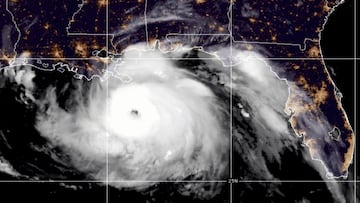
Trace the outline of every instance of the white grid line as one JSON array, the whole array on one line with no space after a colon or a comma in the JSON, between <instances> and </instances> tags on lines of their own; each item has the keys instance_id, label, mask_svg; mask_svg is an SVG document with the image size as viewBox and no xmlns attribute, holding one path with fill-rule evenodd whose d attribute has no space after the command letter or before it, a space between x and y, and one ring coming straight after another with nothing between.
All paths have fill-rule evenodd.
<instances>
[{"instance_id":1,"label":"white grid line","mask_svg":"<svg viewBox=\"0 0 360 203\"><path fill-rule=\"evenodd\" d=\"M354 18L354 48L353 46L354 50L353 49L354 55L354 117L354 129L355 143L353 159L354 159L354 181L355 179L354 186L354 202L357 203L357 182L358 184L357 175L357 142L357 98L357 83L358 85L357 70L357 43L357 0L353 0L354 4L353 12Z\"/></svg>"},{"instance_id":2,"label":"white grid line","mask_svg":"<svg viewBox=\"0 0 360 203\"><path fill-rule=\"evenodd\" d=\"M357 28L357 0L353 0L354 6L353 10L354 22L354 45L353 49L354 59L354 117L353 115L354 121L354 128L355 144L353 157L354 163L354 181L355 179L354 185L354 189L353 193L354 197L354 202L357 203L357 182L358 184L357 177L357 128L357 82L358 84L357 77Z\"/></svg>"},{"instance_id":3,"label":"white grid line","mask_svg":"<svg viewBox=\"0 0 360 203\"><path fill-rule=\"evenodd\" d=\"M328 60L347 61L360 60L360 58L308 58L286 58L266 57L263 59L278 61L276 60L283 61L289 61L302 60L309 61L324 60ZM128 57L130 58L126 58L126 60L220 60L224 60L228 58L217 57L201 58L182 58L178 57L152 58L134 58ZM82 58L43 58L39 57L35 58L26 58L18 57L15 59L23 60L27 59L28 60L52 60L56 61L73 60L81 61L84 60L92 60L99 61L103 59L111 59L111 57L105 58L98 57ZM9 58L0 58L0 62L1 60L5 61L9 61ZM248 59L253 59L251 58L258 60L258 57L253 57L249 56Z\"/></svg>"},{"instance_id":4,"label":"white grid line","mask_svg":"<svg viewBox=\"0 0 360 203\"><path fill-rule=\"evenodd\" d=\"M233 94L233 86L232 82L233 74L233 35L232 31L233 27L232 21L233 23L233 2L229 0L230 5L229 6L228 14L229 19L229 23L228 27L230 36L230 179L233 179L233 131L232 133L233 127L232 125L233 121L233 98L232 100ZM231 191L229 192L230 198L230 203L233 203L233 191L234 187L232 182L230 182L229 190Z\"/></svg>"},{"instance_id":5,"label":"white grid line","mask_svg":"<svg viewBox=\"0 0 360 203\"><path fill-rule=\"evenodd\" d=\"M104 179L106 180L24 180L26 181L20 180L0 180L0 183L103 183L105 182L107 186L109 182L110 183L127 183L131 182L136 183L210 183L227 183L230 181L226 180L176 180L172 181L158 180L108 180Z\"/></svg>"},{"instance_id":6,"label":"white grid line","mask_svg":"<svg viewBox=\"0 0 360 203\"><path fill-rule=\"evenodd\" d=\"M109 138L110 137L106 136L106 186L105 191L106 193L105 198L105 202L108 203L109 203ZM105 13L106 25L106 34L107 34L105 39L106 41L105 45L106 47L106 53L107 59L109 56L108 54L109 48L109 8L110 0L106 0L106 9ZM109 113L109 102L108 104L109 93L108 88L109 90L109 80L106 80L106 114L108 117ZM108 125L106 125L106 133L108 133L109 132ZM108 63L105 63L106 70L108 70Z\"/></svg>"},{"instance_id":7,"label":"white grid line","mask_svg":"<svg viewBox=\"0 0 360 203\"><path fill-rule=\"evenodd\" d=\"M0 183L105 183L126 183L130 182L141 183L227 183L231 184L236 183L234 184L241 183L360 183L360 180L238 180L234 181L228 180L173 180L169 181L161 180L108 180L110 181L102 180L0 180Z\"/></svg>"},{"instance_id":8,"label":"white grid line","mask_svg":"<svg viewBox=\"0 0 360 203\"><path fill-rule=\"evenodd\" d=\"M344 182L353 183L355 182L360 183L360 180L354 180L350 179L346 180L342 179L338 179L318 180L314 179L310 180L292 179L282 179L284 180L276 179L271 180L267 179L240 179L236 178L232 179L228 178L230 179L206 180L134 180L136 179L130 180L132 179L126 180L110 180L107 182L161 182L212 182L228 182L232 183L243 182ZM51 179L45 180L47 179L41 180L0 180L0 182L53 182L90 182L88 183L95 182L93 183L100 182L106 182L106 176L104 180L65 180Z\"/></svg>"}]
</instances>

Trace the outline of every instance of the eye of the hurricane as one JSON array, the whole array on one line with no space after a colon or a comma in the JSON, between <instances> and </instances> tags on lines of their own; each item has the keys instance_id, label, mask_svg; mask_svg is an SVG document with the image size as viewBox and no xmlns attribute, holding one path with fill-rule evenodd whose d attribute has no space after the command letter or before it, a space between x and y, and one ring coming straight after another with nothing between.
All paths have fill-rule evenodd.
<instances>
[{"instance_id":1,"label":"eye of the hurricane","mask_svg":"<svg viewBox=\"0 0 360 203\"><path fill-rule=\"evenodd\" d=\"M159 112L157 108L155 103L151 100L151 95L149 91L146 87L135 85L131 85L129 86L121 87L114 91L111 96L109 102L108 116L107 117L108 121L108 125L110 132L116 136L131 138L141 138L152 135L155 130L161 127L159 120Z\"/></svg>"},{"instance_id":2,"label":"eye of the hurricane","mask_svg":"<svg viewBox=\"0 0 360 203\"><path fill-rule=\"evenodd\" d=\"M134 117L139 117L140 115L139 111L135 109L131 110L130 114Z\"/></svg>"}]
</instances>

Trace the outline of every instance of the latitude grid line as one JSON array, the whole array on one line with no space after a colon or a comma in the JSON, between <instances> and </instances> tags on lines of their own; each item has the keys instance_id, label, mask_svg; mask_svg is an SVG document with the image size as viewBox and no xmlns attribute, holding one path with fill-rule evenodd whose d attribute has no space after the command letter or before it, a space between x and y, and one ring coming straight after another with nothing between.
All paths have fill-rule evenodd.
<instances>
[{"instance_id":1,"label":"latitude grid line","mask_svg":"<svg viewBox=\"0 0 360 203\"><path fill-rule=\"evenodd\" d=\"M305 180L260 180L262 179L256 180L252 180L248 179L250 180L237 180L235 181L237 182L233 184L242 183L264 183L262 182L269 183L282 183L280 182L287 183L330 183L334 182L341 183L360 183L360 180ZM107 181L105 180L52 180L0 180L0 183L55 183L103 183ZM154 180L113 180L115 181L110 180L107 182L112 183L137 182L145 182L168 183L208 183L206 182L213 183L227 183L232 184L232 182L230 182L226 179L227 180L203 180L205 181L197 180L192 180L194 181L188 180L183 181L181 180L174 181Z\"/></svg>"},{"instance_id":2,"label":"latitude grid line","mask_svg":"<svg viewBox=\"0 0 360 203\"><path fill-rule=\"evenodd\" d=\"M261 59L270 60L277 61L277 60L281 61L302 60L310 61L325 60L346 61L360 60L360 58L358 57L349 57L337 58L335 57L331 58L321 57L323 58L318 57L300 58L302 57L296 58L289 58L283 57L285 58L278 57L280 58L272 57L265 57ZM219 57L199 58L179 58L175 57L173 58L169 57L167 58L127 58L125 59L134 60L185 60L210 60L227 59L225 58ZM28 58L16 57L16 59L21 59L21 60L25 59L30 60L55 60L60 61L65 59L70 60L78 61L85 60L93 60L98 61L104 58L97 58L94 56L93 58L89 57L83 58L73 58L69 57L59 58L46 58L40 57ZM8 58L1 58L0 56L0 61L6 61L11 60ZM258 59L259 57L250 56L247 58L252 59Z\"/></svg>"}]
</instances>

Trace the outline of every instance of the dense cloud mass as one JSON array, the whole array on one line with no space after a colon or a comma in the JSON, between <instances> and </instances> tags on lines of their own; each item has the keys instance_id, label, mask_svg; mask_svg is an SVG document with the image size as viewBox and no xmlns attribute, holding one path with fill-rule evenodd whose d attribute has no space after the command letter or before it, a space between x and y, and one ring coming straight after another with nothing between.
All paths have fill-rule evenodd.
<instances>
[{"instance_id":1,"label":"dense cloud mass","mask_svg":"<svg viewBox=\"0 0 360 203\"><path fill-rule=\"evenodd\" d=\"M110 181L125 180L163 180L185 178L191 175L201 179L219 179L223 174L227 164L226 155L228 151L229 138L223 123L228 116L218 104L218 100L208 87L201 83L186 76L186 72L174 68L170 63L163 59L158 54L150 53L153 58L157 57L156 61L147 61L141 60L127 61L128 56L124 55L124 61L120 64L115 63L108 68L116 74L102 81L96 80L91 82L89 89L85 90L81 85L77 87L70 100L72 110L67 111L59 107L54 88L49 89L43 104L45 113L37 116L37 128L42 135L59 144L77 150L81 155L75 155L75 162L82 171L93 170L94 166L90 166L83 162L96 161L95 165L102 164L103 166L92 172L94 178L105 179L107 169ZM125 83L117 77L116 73L128 76L132 81ZM140 183L118 183L113 184L120 187L124 184L128 186L136 186ZM108 158L110 164L107 166L105 161ZM81 92L85 92L85 102Z\"/></svg>"}]
</instances>

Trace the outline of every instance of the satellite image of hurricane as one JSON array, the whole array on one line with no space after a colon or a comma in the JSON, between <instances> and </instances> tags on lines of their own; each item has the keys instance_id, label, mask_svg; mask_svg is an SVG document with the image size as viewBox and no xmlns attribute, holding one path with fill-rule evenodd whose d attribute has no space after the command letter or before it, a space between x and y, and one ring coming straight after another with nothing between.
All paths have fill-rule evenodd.
<instances>
[{"instance_id":1,"label":"satellite image of hurricane","mask_svg":"<svg viewBox=\"0 0 360 203\"><path fill-rule=\"evenodd\" d=\"M109 203L333 203L357 203L360 197L356 147L357 107L357 0L0 0L0 202L76 203L80 202Z\"/></svg>"}]
</instances>

